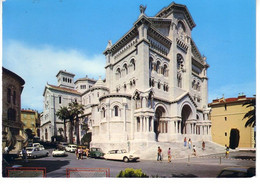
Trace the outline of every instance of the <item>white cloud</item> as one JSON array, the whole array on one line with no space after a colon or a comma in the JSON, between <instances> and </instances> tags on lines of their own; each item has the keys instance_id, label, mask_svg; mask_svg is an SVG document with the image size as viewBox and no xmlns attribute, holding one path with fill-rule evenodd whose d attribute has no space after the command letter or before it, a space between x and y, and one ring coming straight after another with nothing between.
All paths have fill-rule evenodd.
<instances>
[{"instance_id":1,"label":"white cloud","mask_svg":"<svg viewBox=\"0 0 260 184\"><path fill-rule=\"evenodd\" d=\"M57 84L56 75L59 70L64 70L76 74L75 79L85 77L86 75L91 76L97 78L100 74L104 79L105 75L105 58L102 54L91 57L84 54L74 49L70 49L64 50L48 45L36 46L32 46L16 41L11 40L7 42L4 46L3 53L3 66L17 74L22 77L25 81L25 86L22 95L22 107L36 109L41 111L43 107L43 96L42 96L45 85L47 82L55 85Z\"/></svg>"}]
</instances>

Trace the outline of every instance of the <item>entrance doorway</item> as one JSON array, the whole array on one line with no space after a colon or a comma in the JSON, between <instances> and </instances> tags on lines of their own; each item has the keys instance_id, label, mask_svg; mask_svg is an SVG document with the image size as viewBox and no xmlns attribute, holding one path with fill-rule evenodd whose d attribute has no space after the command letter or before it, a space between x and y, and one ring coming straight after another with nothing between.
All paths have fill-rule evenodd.
<instances>
[{"instance_id":1,"label":"entrance doorway","mask_svg":"<svg viewBox=\"0 0 260 184\"><path fill-rule=\"evenodd\" d=\"M237 129L231 129L230 134L230 138L229 147L232 149L234 149L238 147L240 138L239 130Z\"/></svg>"},{"instance_id":2,"label":"entrance doorway","mask_svg":"<svg viewBox=\"0 0 260 184\"><path fill-rule=\"evenodd\" d=\"M164 127L163 125L164 121L163 123L162 120L165 116L165 112L166 112L164 108L161 106L157 107L157 108L155 112L154 128L154 130L156 137L155 136L157 142L158 140L159 134L163 132L162 128Z\"/></svg>"},{"instance_id":3,"label":"entrance doorway","mask_svg":"<svg viewBox=\"0 0 260 184\"><path fill-rule=\"evenodd\" d=\"M184 105L184 106L182 109L181 117L182 115L181 129L181 134L187 134L187 130L186 121L189 120L192 114L192 111L189 105Z\"/></svg>"}]
</instances>

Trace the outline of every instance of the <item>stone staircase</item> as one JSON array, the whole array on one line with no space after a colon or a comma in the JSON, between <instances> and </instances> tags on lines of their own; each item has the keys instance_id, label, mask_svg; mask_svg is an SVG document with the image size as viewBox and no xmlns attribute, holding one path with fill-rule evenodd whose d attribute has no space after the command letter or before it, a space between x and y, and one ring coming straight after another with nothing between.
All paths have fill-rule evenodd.
<instances>
[{"instance_id":1,"label":"stone staircase","mask_svg":"<svg viewBox=\"0 0 260 184\"><path fill-rule=\"evenodd\" d=\"M143 160L156 160L157 158L157 153L158 147L159 145L162 150L162 154L163 160L167 160L168 156L167 155L168 149L171 148L171 154L173 155L173 159L177 159L186 158L189 156L192 156L193 150L192 148L194 144L196 146L196 150L197 156L203 156L221 153L225 154L225 147L215 143L211 141L205 141L205 150L202 150L202 141L197 141L199 142L193 142L190 150L188 147L188 144L185 148L183 142L170 142L172 143L162 142L148 143L146 149L142 149L142 151L137 151L136 154L140 155L140 159Z\"/></svg>"}]
</instances>

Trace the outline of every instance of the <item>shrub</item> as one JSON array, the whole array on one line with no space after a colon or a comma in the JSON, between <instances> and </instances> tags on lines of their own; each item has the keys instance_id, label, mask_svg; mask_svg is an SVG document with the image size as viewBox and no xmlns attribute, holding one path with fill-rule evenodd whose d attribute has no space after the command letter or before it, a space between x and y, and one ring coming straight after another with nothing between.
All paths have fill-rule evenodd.
<instances>
[{"instance_id":1,"label":"shrub","mask_svg":"<svg viewBox=\"0 0 260 184\"><path fill-rule=\"evenodd\" d=\"M120 173L116 176L119 177L143 177L147 178L148 176L144 173L143 173L141 169L126 168L124 171L120 171Z\"/></svg>"}]
</instances>

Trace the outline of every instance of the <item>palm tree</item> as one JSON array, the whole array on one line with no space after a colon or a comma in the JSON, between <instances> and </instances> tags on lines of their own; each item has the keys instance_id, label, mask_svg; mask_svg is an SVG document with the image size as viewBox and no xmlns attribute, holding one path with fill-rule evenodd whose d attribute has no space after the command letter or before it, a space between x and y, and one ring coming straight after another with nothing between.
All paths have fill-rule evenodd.
<instances>
[{"instance_id":1,"label":"palm tree","mask_svg":"<svg viewBox=\"0 0 260 184\"><path fill-rule=\"evenodd\" d=\"M79 115L82 115L84 112L84 106L81 104L76 103L78 102L73 102L69 103L69 109L71 116L71 125L75 127L75 130L77 138L77 144L80 144L79 129ZM72 133L73 135L73 128L71 128L70 131L70 135L73 136ZM75 124L74 122L75 119Z\"/></svg>"},{"instance_id":2,"label":"palm tree","mask_svg":"<svg viewBox=\"0 0 260 184\"><path fill-rule=\"evenodd\" d=\"M256 98L252 98L254 99L250 99L250 100L245 102L243 105L244 107L246 104L246 108L254 107L252 108L253 109L249 111L245 114L243 119L248 118L248 119L245 124L245 127L250 126L255 127L256 125L256 120L255 122L256 117L255 113L256 111Z\"/></svg>"},{"instance_id":3,"label":"palm tree","mask_svg":"<svg viewBox=\"0 0 260 184\"><path fill-rule=\"evenodd\" d=\"M67 142L67 138L66 131L67 133L66 128L66 120L70 118L70 113L67 107L61 107L57 112L56 114L58 118L64 121L64 136L65 142Z\"/></svg>"}]
</instances>

